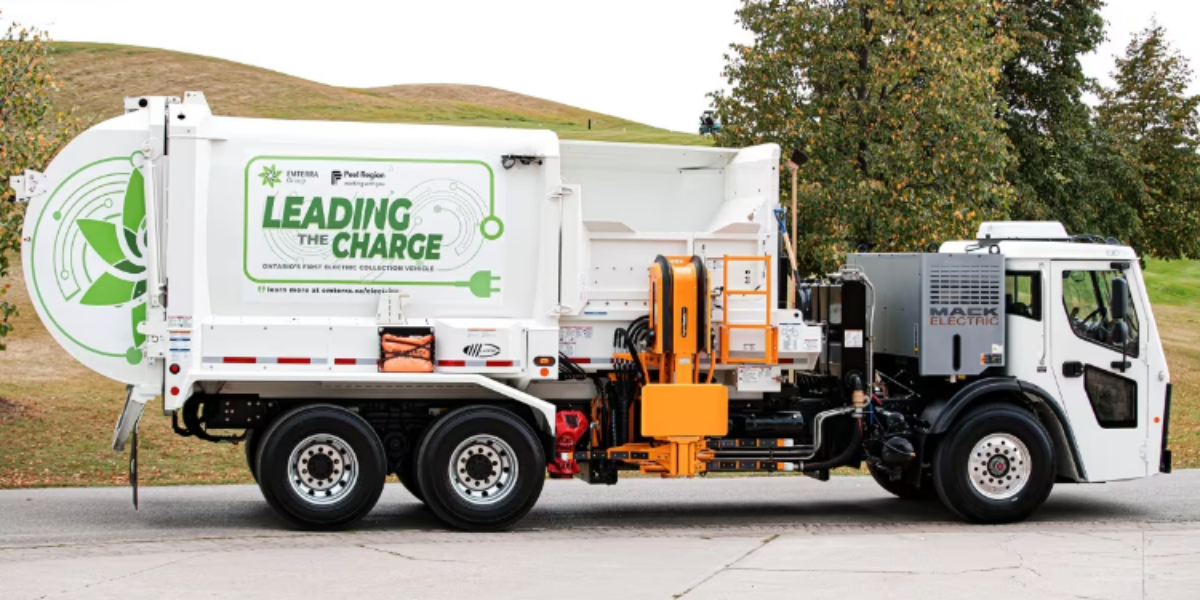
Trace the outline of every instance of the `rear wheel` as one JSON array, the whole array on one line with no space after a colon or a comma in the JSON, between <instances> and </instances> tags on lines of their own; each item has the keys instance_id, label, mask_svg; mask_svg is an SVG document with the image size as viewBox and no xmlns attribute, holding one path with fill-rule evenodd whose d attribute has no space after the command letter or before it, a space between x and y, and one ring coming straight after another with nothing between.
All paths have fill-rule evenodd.
<instances>
[{"instance_id":1,"label":"rear wheel","mask_svg":"<svg viewBox=\"0 0 1200 600\"><path fill-rule=\"evenodd\" d=\"M507 528L525 516L537 501L544 483L546 463L541 443L530 426L510 411L489 407L471 407L454 412L433 424L423 437L417 456L417 481L426 503L441 520L453 527L471 531L492 531Z\"/></svg>"},{"instance_id":2,"label":"rear wheel","mask_svg":"<svg viewBox=\"0 0 1200 600\"><path fill-rule=\"evenodd\" d=\"M1055 471L1055 457L1052 441L1041 423L1028 410L1008 405L989 405L973 411L957 423L938 448L934 462L934 479L938 493L944 504L966 520L979 523L1005 523L1024 520L1045 501L1053 487Z\"/></svg>"},{"instance_id":3,"label":"rear wheel","mask_svg":"<svg viewBox=\"0 0 1200 600\"><path fill-rule=\"evenodd\" d=\"M256 463L260 489L272 507L284 517L301 527L315 529L331 529L344 527L364 517L374 506L381 494L387 472L385 455L382 444L375 432L360 416L344 408L331 405L316 405L299 409L278 418L262 435Z\"/></svg>"}]
</instances>

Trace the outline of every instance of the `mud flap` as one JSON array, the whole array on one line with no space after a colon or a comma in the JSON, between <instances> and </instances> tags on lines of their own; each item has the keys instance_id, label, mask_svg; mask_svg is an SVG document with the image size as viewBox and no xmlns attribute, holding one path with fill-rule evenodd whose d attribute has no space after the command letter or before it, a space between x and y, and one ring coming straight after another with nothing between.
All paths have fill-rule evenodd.
<instances>
[{"instance_id":1,"label":"mud flap","mask_svg":"<svg viewBox=\"0 0 1200 600\"><path fill-rule=\"evenodd\" d=\"M124 452L126 441L135 430L148 401L158 395L156 390L148 393L139 386L129 385L127 389L127 396L121 413L114 428L112 447L115 452Z\"/></svg>"},{"instance_id":2,"label":"mud flap","mask_svg":"<svg viewBox=\"0 0 1200 600\"><path fill-rule=\"evenodd\" d=\"M158 395L157 390L151 386L137 386L129 385L127 389L127 395L123 409L115 425L112 446L114 451L121 452L125 450L127 440L131 439L130 459L129 464L129 479L133 494L133 502L136 510L138 506L138 481L137 477L138 445L138 426L147 402Z\"/></svg>"},{"instance_id":3,"label":"mud flap","mask_svg":"<svg viewBox=\"0 0 1200 600\"><path fill-rule=\"evenodd\" d=\"M132 490L132 494L133 504L136 511L138 508L138 479L137 475L138 447L138 431L136 425L132 433L129 467L129 479Z\"/></svg>"}]
</instances>

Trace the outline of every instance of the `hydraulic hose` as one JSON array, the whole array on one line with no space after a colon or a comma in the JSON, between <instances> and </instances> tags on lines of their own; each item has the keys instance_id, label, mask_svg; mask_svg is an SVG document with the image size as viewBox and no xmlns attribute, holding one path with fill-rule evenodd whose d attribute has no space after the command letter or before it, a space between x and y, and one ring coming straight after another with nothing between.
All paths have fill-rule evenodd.
<instances>
[{"instance_id":1,"label":"hydraulic hose","mask_svg":"<svg viewBox=\"0 0 1200 600\"><path fill-rule=\"evenodd\" d=\"M814 457L822 446L823 423L827 417L845 414L853 411L854 407L843 407L822 412L817 415L814 421L815 440L811 446L802 446L775 448L769 450L755 449L732 449L718 450L714 453L717 458L723 458L753 460L785 460L789 459L794 461L805 460Z\"/></svg>"},{"instance_id":2,"label":"hydraulic hose","mask_svg":"<svg viewBox=\"0 0 1200 600\"><path fill-rule=\"evenodd\" d=\"M806 463L802 462L798 463L798 471L806 472L826 470L843 466L859 451L862 439L862 431L860 427L854 427L852 430L852 436L850 441L842 452L838 455L827 460L815 463Z\"/></svg>"},{"instance_id":3,"label":"hydraulic hose","mask_svg":"<svg viewBox=\"0 0 1200 600\"><path fill-rule=\"evenodd\" d=\"M818 416L816 443L810 447L784 448L775 448L768 450L725 450L715 452L715 459L731 459L788 462L797 464L797 470L805 472L818 471L843 466L856 454L860 447L863 434L861 427L856 425L852 430L852 437L843 451L836 456L826 460L813 463L805 463L804 460L815 455L821 446L820 435L822 429L820 425L824 417L836 414L844 414L854 410L852 407L827 411Z\"/></svg>"}]
</instances>

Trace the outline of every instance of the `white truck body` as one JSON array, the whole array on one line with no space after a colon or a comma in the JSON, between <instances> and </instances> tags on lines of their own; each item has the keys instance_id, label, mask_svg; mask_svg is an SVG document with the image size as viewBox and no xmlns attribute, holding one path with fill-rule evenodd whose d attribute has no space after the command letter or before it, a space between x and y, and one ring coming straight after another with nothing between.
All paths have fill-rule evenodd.
<instances>
[{"instance_id":1,"label":"white truck body","mask_svg":"<svg viewBox=\"0 0 1200 600\"><path fill-rule=\"evenodd\" d=\"M417 382L463 399L503 394L539 408L549 428L554 408L534 397L590 397L587 384L536 385L557 380L557 370L536 368L532 358L565 353L593 371L611 361L613 330L647 311L646 263L658 253L715 257L709 268L718 268L721 254L776 254L779 148L771 145L741 150L560 141L551 131L252 119L212 116L201 94L190 93L178 104L159 98L83 133L62 151L42 178L46 186L30 197L24 244L25 276L39 314L56 340L77 360L109 378L138 387L143 400L163 392L166 412L182 407L197 383L225 382L228 390L288 397L325 397L370 386L379 396L396 397ZM378 294L404 294L407 323L437 325L436 376L378 373ZM441 236L438 259L339 257L359 235L393 244L394 236ZM149 220L122 220L143 198L137 188L148 175L157 194L161 281L167 283L168 307L157 307L149 270ZM319 215L337 197L343 207L403 198L412 202L377 222L373 214ZM89 242L78 221L108 222L115 249L111 265ZM761 303L738 299L732 310L746 320L763 319ZM738 344L762 354L761 333L740 332ZM490 357L468 356L465 350L481 342L497 349ZM741 273L743 285L762 284L765 271ZM503 166L505 156L533 157L534 163ZM116 268L127 257L133 273ZM164 371L164 364L180 365L178 373Z\"/></svg>"}]
</instances>

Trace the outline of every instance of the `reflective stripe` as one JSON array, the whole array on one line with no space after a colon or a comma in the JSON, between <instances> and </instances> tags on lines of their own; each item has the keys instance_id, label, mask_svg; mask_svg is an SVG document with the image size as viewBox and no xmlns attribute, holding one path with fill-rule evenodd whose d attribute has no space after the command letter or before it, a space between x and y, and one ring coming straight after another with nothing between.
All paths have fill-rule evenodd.
<instances>
[{"instance_id":1,"label":"reflective stripe","mask_svg":"<svg viewBox=\"0 0 1200 600\"><path fill-rule=\"evenodd\" d=\"M201 359L202 363L211 364L304 364L323 365L328 363L328 359L324 358L294 357L218 357L206 356Z\"/></svg>"},{"instance_id":2,"label":"reflective stripe","mask_svg":"<svg viewBox=\"0 0 1200 600\"><path fill-rule=\"evenodd\" d=\"M499 361L493 360L452 360L441 360L437 361L437 367L460 368L497 368L520 367L522 361L509 361L503 360Z\"/></svg>"},{"instance_id":3,"label":"reflective stripe","mask_svg":"<svg viewBox=\"0 0 1200 600\"><path fill-rule=\"evenodd\" d=\"M378 359L374 358L334 358L334 366L377 366L379 361Z\"/></svg>"},{"instance_id":4,"label":"reflective stripe","mask_svg":"<svg viewBox=\"0 0 1200 600\"><path fill-rule=\"evenodd\" d=\"M568 357L568 361L577 364L588 364L600 366L607 366L612 364L613 359L610 355L603 357Z\"/></svg>"}]
</instances>

